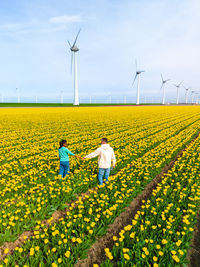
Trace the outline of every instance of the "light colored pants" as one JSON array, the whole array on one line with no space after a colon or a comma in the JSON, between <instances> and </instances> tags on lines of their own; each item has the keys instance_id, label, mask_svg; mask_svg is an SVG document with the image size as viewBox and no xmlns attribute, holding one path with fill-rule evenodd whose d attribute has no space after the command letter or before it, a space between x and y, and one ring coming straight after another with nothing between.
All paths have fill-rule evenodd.
<instances>
[{"instance_id":1,"label":"light colored pants","mask_svg":"<svg viewBox=\"0 0 200 267\"><path fill-rule=\"evenodd\" d=\"M108 180L108 179L110 172L110 168L99 168L98 178L99 182L99 185L102 185L103 183L103 178L105 174L106 183Z\"/></svg>"}]
</instances>

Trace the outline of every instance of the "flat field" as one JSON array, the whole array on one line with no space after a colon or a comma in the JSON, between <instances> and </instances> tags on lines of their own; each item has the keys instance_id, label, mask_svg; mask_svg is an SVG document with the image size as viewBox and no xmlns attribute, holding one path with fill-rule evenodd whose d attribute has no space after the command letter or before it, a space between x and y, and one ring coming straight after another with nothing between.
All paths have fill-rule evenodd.
<instances>
[{"instance_id":1,"label":"flat field","mask_svg":"<svg viewBox=\"0 0 200 267\"><path fill-rule=\"evenodd\" d=\"M199 261L196 241L198 232L198 213L200 201L200 136L200 107L196 106L153 106L144 107L92 107L70 108L40 108L0 109L0 251L0 266L53 266L177 266L183 266ZM96 159L83 161L70 156L70 176L62 179L58 176L59 165L58 154L59 140L67 139L69 149L80 156L84 156L99 147L101 137L107 137L110 145L114 148L117 160L116 168L112 170L108 183L98 187L97 175L98 169Z\"/></svg>"}]
</instances>

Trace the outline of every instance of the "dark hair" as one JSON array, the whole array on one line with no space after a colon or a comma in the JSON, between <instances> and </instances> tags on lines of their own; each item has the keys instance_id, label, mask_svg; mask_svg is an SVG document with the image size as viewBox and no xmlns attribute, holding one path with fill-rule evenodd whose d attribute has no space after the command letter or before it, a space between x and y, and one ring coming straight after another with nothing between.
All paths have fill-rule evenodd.
<instances>
[{"instance_id":1,"label":"dark hair","mask_svg":"<svg viewBox=\"0 0 200 267\"><path fill-rule=\"evenodd\" d=\"M62 140L60 141L60 145L59 149L64 146L62 145L68 142L66 140Z\"/></svg>"},{"instance_id":2,"label":"dark hair","mask_svg":"<svg viewBox=\"0 0 200 267\"><path fill-rule=\"evenodd\" d=\"M101 140L107 143L108 143L108 142L107 138L102 138Z\"/></svg>"}]
</instances>

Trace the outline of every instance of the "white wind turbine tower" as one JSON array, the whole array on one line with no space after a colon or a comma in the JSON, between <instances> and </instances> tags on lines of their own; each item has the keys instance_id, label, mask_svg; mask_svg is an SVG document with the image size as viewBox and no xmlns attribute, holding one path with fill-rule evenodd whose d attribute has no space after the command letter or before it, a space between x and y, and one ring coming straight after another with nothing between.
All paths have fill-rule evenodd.
<instances>
[{"instance_id":1,"label":"white wind turbine tower","mask_svg":"<svg viewBox=\"0 0 200 267\"><path fill-rule=\"evenodd\" d=\"M163 106L165 104L165 100L166 96L165 91L165 85L169 80L170 82L170 79L164 80L162 75L161 73L162 84L160 90L163 89L163 93L162 102Z\"/></svg>"},{"instance_id":2,"label":"white wind turbine tower","mask_svg":"<svg viewBox=\"0 0 200 267\"><path fill-rule=\"evenodd\" d=\"M17 95L18 103L20 103L20 95L19 90L20 89L16 88Z\"/></svg>"},{"instance_id":3,"label":"white wind turbine tower","mask_svg":"<svg viewBox=\"0 0 200 267\"><path fill-rule=\"evenodd\" d=\"M196 104L198 104L199 98L199 92L197 90L195 93L197 96L196 100Z\"/></svg>"},{"instance_id":4,"label":"white wind turbine tower","mask_svg":"<svg viewBox=\"0 0 200 267\"><path fill-rule=\"evenodd\" d=\"M133 86L136 79L137 79L137 94L136 103L137 105L140 104L140 75L142 72L146 72L144 70L140 71L137 69L137 60L135 61L136 67L136 72L132 85Z\"/></svg>"},{"instance_id":5,"label":"white wind turbine tower","mask_svg":"<svg viewBox=\"0 0 200 267\"><path fill-rule=\"evenodd\" d=\"M81 30L81 28L78 32L74 42L72 46L68 40L68 42L70 47L71 53L71 74L72 72L73 60L74 62L74 105L79 105L78 87L77 74L77 63L76 52L80 51L79 50L79 49L76 45L77 39L79 34Z\"/></svg>"},{"instance_id":6,"label":"white wind turbine tower","mask_svg":"<svg viewBox=\"0 0 200 267\"><path fill-rule=\"evenodd\" d=\"M188 92L190 88L191 90L191 87L188 87L188 88L184 86L183 87L185 88L186 92L186 100L185 101L187 105L188 103Z\"/></svg>"},{"instance_id":7,"label":"white wind turbine tower","mask_svg":"<svg viewBox=\"0 0 200 267\"><path fill-rule=\"evenodd\" d=\"M191 91L192 101L192 105L194 101L194 95L195 91Z\"/></svg>"},{"instance_id":8,"label":"white wind turbine tower","mask_svg":"<svg viewBox=\"0 0 200 267\"><path fill-rule=\"evenodd\" d=\"M181 85L183 81L180 82L180 83L176 85L175 83L174 85L177 89L177 95L176 100L176 104L179 104L179 91L180 85Z\"/></svg>"}]
</instances>

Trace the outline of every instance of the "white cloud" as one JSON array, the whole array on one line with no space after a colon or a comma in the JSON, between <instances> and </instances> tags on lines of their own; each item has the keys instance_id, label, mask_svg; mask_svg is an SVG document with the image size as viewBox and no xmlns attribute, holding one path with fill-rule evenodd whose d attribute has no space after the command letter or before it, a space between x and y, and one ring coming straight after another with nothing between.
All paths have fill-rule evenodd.
<instances>
[{"instance_id":1,"label":"white cloud","mask_svg":"<svg viewBox=\"0 0 200 267\"><path fill-rule=\"evenodd\" d=\"M53 17L48 20L52 23L56 23L61 24L67 23L80 22L80 20L81 20L79 15L73 15L71 16L65 15L63 16Z\"/></svg>"}]
</instances>

